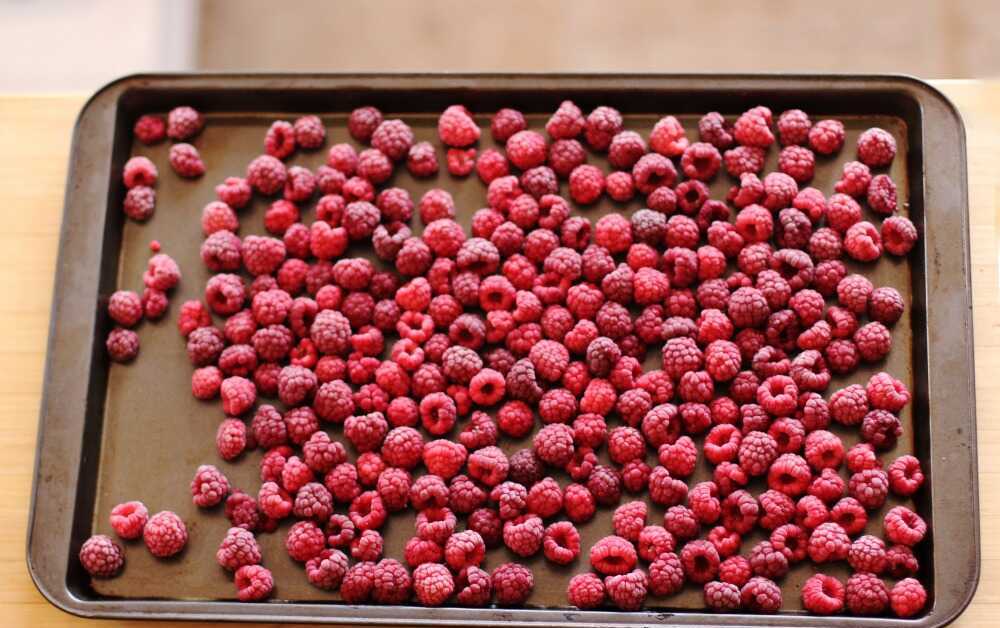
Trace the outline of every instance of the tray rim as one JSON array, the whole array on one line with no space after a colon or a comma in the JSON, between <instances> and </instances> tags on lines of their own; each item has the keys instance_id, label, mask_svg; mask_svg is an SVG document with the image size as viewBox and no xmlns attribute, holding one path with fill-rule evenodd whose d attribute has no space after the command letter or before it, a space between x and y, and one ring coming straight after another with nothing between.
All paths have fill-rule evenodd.
<instances>
[{"instance_id":1,"label":"tray rim","mask_svg":"<svg viewBox=\"0 0 1000 628\"><path fill-rule=\"evenodd\" d=\"M515 83L536 81L542 89L594 88L593 81L615 90L617 81L633 81L649 89L696 89L686 81L712 81L714 91L827 89L837 91L866 88L873 82L883 84L882 90L908 98L920 108L921 134L926 133L926 117L930 111L939 123L950 124L959 141L923 152L922 188L925 204L932 207L945 186L928 186L929 173L944 177L927 162L952 164L958 183L955 187L961 250L937 249L935 234L923 234L928 261L956 263L959 281L951 314L960 313L959 325L946 315L940 318L951 325L935 331L945 333L967 346L968 359L958 376L969 388L952 396L961 401L957 433L966 435L967 465L949 464L931 473L931 508L941 507L942 490L932 490L941 474L968 480L971 492L957 491L946 499L967 506L972 515L962 526L970 539L962 557L970 562L965 585L939 583L940 561L934 561L935 591L941 590L928 613L915 621L868 617L874 626L938 626L952 622L970 604L979 582L980 554L975 400L966 144L964 123L956 107L939 89L915 77L899 74L669 73L439 73L179 72L129 74L106 84L87 100L76 119L70 153L46 356L26 545L26 564L33 582L44 598L63 611L83 617L240 621L284 621L427 625L495 625L502 622L522 626L558 625L567 622L599 626L634 626L653 621L669 625L690 625L708 621L717 625L830 625L831 619L802 614L762 616L650 611L631 613L561 609L479 609L338 605L292 602L249 605L226 601L85 599L75 596L66 584L69 548L36 544L35 538L71 538L73 503L63 504L55 521L41 525L38 507L62 488L73 502L79 484L86 410L81 404L78 424L59 426L52 412L64 387L57 376L57 366L67 334L67 322L57 316L68 300L67 286L77 294L97 283L75 283L95 276L96 270L80 271L72 266L66 245L79 241L85 227L72 221L81 204L74 192L81 181L77 171L82 151L106 155L99 167L110 177L110 154L120 99L132 89L188 88L221 91L279 81L303 90L335 89L315 84L363 81L378 90L394 83L413 83L411 89L473 89L483 82L514 91L534 87ZM76 435L79 441L69 457L53 456L50 441ZM91 127L104 134L104 145L82 144L81 133ZM931 421L930 455L944 430ZM80 246L97 248L98 260L103 259L99 241L92 239ZM86 392L86 378L80 376L77 388L67 392ZM64 487L53 484L57 475L73 481ZM221 87L211 84L222 79L240 84ZM936 375L928 364L928 388ZM943 281L928 279L928 291ZM87 339L92 350L95 341L91 330ZM97 212L103 229L103 206ZM39 474L52 467L60 473ZM66 428L69 434L51 432ZM57 569L45 569L51 561Z\"/></svg>"}]
</instances>

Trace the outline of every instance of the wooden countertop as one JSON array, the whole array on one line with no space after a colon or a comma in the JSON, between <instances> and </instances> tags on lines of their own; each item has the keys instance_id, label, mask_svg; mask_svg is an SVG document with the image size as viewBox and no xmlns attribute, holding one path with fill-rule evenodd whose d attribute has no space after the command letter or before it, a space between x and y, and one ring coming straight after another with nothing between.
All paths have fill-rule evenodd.
<instances>
[{"instance_id":1,"label":"wooden countertop","mask_svg":"<svg viewBox=\"0 0 1000 628\"><path fill-rule=\"evenodd\" d=\"M28 575L24 556L26 527L52 286L72 125L86 98L77 94L49 96L0 96L0 224L0 246L5 261L0 272L0 329L7 330L0 338L0 443L5 461L0 468L0 604L7 624L15 626L83 626L86 621L66 614L50 605L36 590ZM1000 408L1000 381L994 377L1000 370L1000 316L997 233L1000 204L1000 81L940 81L934 83L960 108L967 130L976 364L982 559L980 585L972 604L954 626L975 626L995 623L1000 615L1000 425L994 425L994 410ZM113 622L120 626L139 626L144 622Z\"/></svg>"}]
</instances>

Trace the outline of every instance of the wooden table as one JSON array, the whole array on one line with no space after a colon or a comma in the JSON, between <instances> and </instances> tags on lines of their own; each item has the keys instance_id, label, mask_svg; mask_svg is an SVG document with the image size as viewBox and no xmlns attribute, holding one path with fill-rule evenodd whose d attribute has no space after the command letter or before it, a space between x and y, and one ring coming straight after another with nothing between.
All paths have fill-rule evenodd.
<instances>
[{"instance_id":1,"label":"wooden table","mask_svg":"<svg viewBox=\"0 0 1000 628\"><path fill-rule=\"evenodd\" d=\"M26 526L52 286L71 130L85 97L76 94L53 96L0 96L0 225L0 251L4 251L0 279L0 374L0 440L4 461L0 468L0 598L4 624L16 626L84 625L85 621L56 610L36 591L27 573L24 555ZM957 104L965 120L968 142L978 419L982 555L982 573L976 598L956 626L975 626L995 623L1000 615L1000 425L994 425L1000 406L1000 315L997 234L1000 205L1000 81L943 81L934 83ZM145 625L141 622L115 622L115 625Z\"/></svg>"}]
</instances>

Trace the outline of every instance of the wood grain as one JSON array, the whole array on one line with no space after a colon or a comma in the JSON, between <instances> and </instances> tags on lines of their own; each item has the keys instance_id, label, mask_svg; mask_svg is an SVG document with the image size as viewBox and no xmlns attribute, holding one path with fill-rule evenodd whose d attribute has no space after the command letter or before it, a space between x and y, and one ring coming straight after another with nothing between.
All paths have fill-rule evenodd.
<instances>
[{"instance_id":1,"label":"wood grain","mask_svg":"<svg viewBox=\"0 0 1000 628\"><path fill-rule=\"evenodd\" d=\"M5 611L5 621L11 625L52 626L84 625L84 621L55 609L35 590L25 567L24 551L38 410L67 160L73 122L85 99L81 96L0 96L0 119L5 120L0 145L0 249L7 252L0 273L0 329L8 330L0 339L0 408L0 445L4 449L5 464L0 467L0 583L0 605ZM1000 401L1000 384L993 375L1000 369L1000 278L997 271L997 236L1000 208L1000 81L944 81L935 83L958 105L966 124L969 153L969 179L978 418L982 555L982 573L977 596L955 626L992 625L1000 614L1000 426L994 424ZM140 626L143 622L113 622L122 626Z\"/></svg>"}]
</instances>

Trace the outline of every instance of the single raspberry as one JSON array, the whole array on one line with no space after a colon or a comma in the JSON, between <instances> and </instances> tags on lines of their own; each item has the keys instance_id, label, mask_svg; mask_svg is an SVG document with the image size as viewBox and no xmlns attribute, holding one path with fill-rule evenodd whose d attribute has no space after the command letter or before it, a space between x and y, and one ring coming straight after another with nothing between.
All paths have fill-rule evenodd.
<instances>
[{"instance_id":1,"label":"single raspberry","mask_svg":"<svg viewBox=\"0 0 1000 628\"><path fill-rule=\"evenodd\" d=\"M383 115L377 108L370 106L353 109L348 119L348 129L351 136L359 142L368 142L375 130L381 123L383 119Z\"/></svg>"},{"instance_id":2,"label":"single raspberry","mask_svg":"<svg viewBox=\"0 0 1000 628\"><path fill-rule=\"evenodd\" d=\"M809 578L803 586L801 594L803 606L807 611L820 615L830 615L839 613L843 610L845 601L845 589L843 584L835 577L823 574L815 574Z\"/></svg>"},{"instance_id":3,"label":"single raspberry","mask_svg":"<svg viewBox=\"0 0 1000 628\"><path fill-rule=\"evenodd\" d=\"M188 534L186 526L179 516L170 511L161 511L151 516L143 529L143 539L151 554L158 558L164 558L172 556L180 552L186 544L188 539Z\"/></svg>"},{"instance_id":4,"label":"single raspberry","mask_svg":"<svg viewBox=\"0 0 1000 628\"><path fill-rule=\"evenodd\" d=\"M910 455L903 455L898 458L889 466L888 473L891 489L896 495L907 496L913 495L922 485L925 479L918 459Z\"/></svg>"},{"instance_id":5,"label":"single raspberry","mask_svg":"<svg viewBox=\"0 0 1000 628\"><path fill-rule=\"evenodd\" d=\"M491 576L492 586L498 603L503 606L514 606L523 604L530 596L534 587L534 578L530 569L517 563L504 563L494 569Z\"/></svg>"},{"instance_id":6,"label":"single raspberry","mask_svg":"<svg viewBox=\"0 0 1000 628\"><path fill-rule=\"evenodd\" d=\"M773 546L770 541L762 541L753 547L749 556L749 561L754 574L760 576L776 579L782 577L787 574L789 567L789 563L787 557L780 551Z\"/></svg>"},{"instance_id":7,"label":"single raspberry","mask_svg":"<svg viewBox=\"0 0 1000 628\"><path fill-rule=\"evenodd\" d=\"M858 159L865 164L872 167L881 167L888 166L893 161L896 151L896 142L894 137L888 132L880 128L870 128L862 133L858 138L857 151Z\"/></svg>"},{"instance_id":8,"label":"single raspberry","mask_svg":"<svg viewBox=\"0 0 1000 628\"><path fill-rule=\"evenodd\" d=\"M166 135L173 140L186 140L198 134L203 128L205 124L204 116L193 108L188 106L181 106L173 109L168 113Z\"/></svg>"},{"instance_id":9,"label":"single raspberry","mask_svg":"<svg viewBox=\"0 0 1000 628\"><path fill-rule=\"evenodd\" d=\"M383 540L381 534L374 530L365 530L362 534L354 539L351 544L351 555L355 560L364 561L375 561L381 558L383 550Z\"/></svg>"},{"instance_id":10,"label":"single raspberry","mask_svg":"<svg viewBox=\"0 0 1000 628\"><path fill-rule=\"evenodd\" d=\"M857 161L852 161L844 164L841 179L835 184L834 188L836 192L846 194L854 198L858 198L866 194L872 179L869 167Z\"/></svg>"},{"instance_id":11,"label":"single raspberry","mask_svg":"<svg viewBox=\"0 0 1000 628\"><path fill-rule=\"evenodd\" d=\"M592 519L596 511L596 503L593 495L587 487L580 484L569 484L564 491L564 509L569 520L575 523L583 523Z\"/></svg>"},{"instance_id":12,"label":"single raspberry","mask_svg":"<svg viewBox=\"0 0 1000 628\"><path fill-rule=\"evenodd\" d=\"M147 145L155 144L163 140L166 135L166 123L161 116L147 114L139 117L136 121L133 127L133 133L140 142Z\"/></svg>"},{"instance_id":13,"label":"single raspberry","mask_svg":"<svg viewBox=\"0 0 1000 628\"><path fill-rule=\"evenodd\" d=\"M414 140L412 131L408 125L401 120L391 119L382 122L376 127L371 136L371 143L373 147L379 150L395 162L406 156Z\"/></svg>"},{"instance_id":14,"label":"single raspberry","mask_svg":"<svg viewBox=\"0 0 1000 628\"><path fill-rule=\"evenodd\" d=\"M455 588L454 578L445 566L437 563L425 563L418 566L413 573L413 590L418 602L425 606L440 606L451 596Z\"/></svg>"},{"instance_id":15,"label":"single raspberry","mask_svg":"<svg viewBox=\"0 0 1000 628\"><path fill-rule=\"evenodd\" d=\"M376 603L385 604L400 604L408 600L411 596L412 580L410 573L401 563L393 559L384 559L375 564L372 592L372 598Z\"/></svg>"},{"instance_id":16,"label":"single raspberry","mask_svg":"<svg viewBox=\"0 0 1000 628\"><path fill-rule=\"evenodd\" d=\"M340 586L340 595L346 603L356 604L366 602L371 598L375 580L375 564L371 562L359 562L350 567L343 576Z\"/></svg>"},{"instance_id":17,"label":"single raspberry","mask_svg":"<svg viewBox=\"0 0 1000 628\"><path fill-rule=\"evenodd\" d=\"M198 467L190 486L194 504L202 508L209 508L222 502L229 493L230 487L228 479L214 465L202 465Z\"/></svg>"},{"instance_id":18,"label":"single raspberry","mask_svg":"<svg viewBox=\"0 0 1000 628\"><path fill-rule=\"evenodd\" d=\"M257 565L261 560L261 553L260 548L252 532L240 527L232 527L227 532L216 553L216 560L221 566L230 571L235 571L246 565Z\"/></svg>"},{"instance_id":19,"label":"single raspberry","mask_svg":"<svg viewBox=\"0 0 1000 628\"><path fill-rule=\"evenodd\" d=\"M527 557L534 555L541 549L544 537L544 524L539 516L532 514L526 514L504 522L503 529L503 542L511 551L520 556Z\"/></svg>"},{"instance_id":20,"label":"single raspberry","mask_svg":"<svg viewBox=\"0 0 1000 628\"><path fill-rule=\"evenodd\" d=\"M883 222L881 230L881 237L886 250L890 253L897 256L906 256L917 241L918 237L916 228L908 218L901 216L891 216Z\"/></svg>"},{"instance_id":21,"label":"single raspberry","mask_svg":"<svg viewBox=\"0 0 1000 628\"><path fill-rule=\"evenodd\" d=\"M810 128L808 134L808 138L809 146L818 153L825 155L830 155L839 151L843 145L844 141L844 124L838 120L825 119L819 121Z\"/></svg>"},{"instance_id":22,"label":"single raspberry","mask_svg":"<svg viewBox=\"0 0 1000 628\"><path fill-rule=\"evenodd\" d=\"M358 530L378 529L383 525L387 515L385 507L376 491L366 491L354 498L350 505L348 514L355 526Z\"/></svg>"},{"instance_id":23,"label":"single raspberry","mask_svg":"<svg viewBox=\"0 0 1000 628\"><path fill-rule=\"evenodd\" d=\"M110 578L119 574L124 565L125 559L124 551L121 546L105 535L93 535L82 544L78 556L80 563L91 576L99 578Z\"/></svg>"},{"instance_id":24,"label":"single raspberry","mask_svg":"<svg viewBox=\"0 0 1000 628\"><path fill-rule=\"evenodd\" d=\"M813 562L820 563L843 560L847 558L851 543L847 534L841 526L836 523L829 522L819 524L810 535L808 545L808 555Z\"/></svg>"},{"instance_id":25,"label":"single raspberry","mask_svg":"<svg viewBox=\"0 0 1000 628\"><path fill-rule=\"evenodd\" d=\"M739 448L738 454L740 467L751 476L757 476L765 474L777 456L777 442L768 434L756 430L743 436Z\"/></svg>"},{"instance_id":26,"label":"single raspberry","mask_svg":"<svg viewBox=\"0 0 1000 628\"><path fill-rule=\"evenodd\" d=\"M137 186L128 190L125 197L123 205L123 210L126 215L134 220L142 222L149 219L153 214L155 210L155 192L152 188L144 186Z\"/></svg>"},{"instance_id":27,"label":"single raspberry","mask_svg":"<svg viewBox=\"0 0 1000 628\"><path fill-rule=\"evenodd\" d=\"M651 153L640 156L632 168L632 174L636 189L643 194L651 194L658 188L665 186L671 187L676 183L677 175L674 165L668 158L655 153Z\"/></svg>"},{"instance_id":28,"label":"single raspberry","mask_svg":"<svg viewBox=\"0 0 1000 628\"><path fill-rule=\"evenodd\" d=\"M463 148L472 145L479 139L480 131L468 110L463 105L450 105L440 116L438 122L438 133L442 143L447 146Z\"/></svg>"},{"instance_id":29,"label":"single raspberry","mask_svg":"<svg viewBox=\"0 0 1000 628\"><path fill-rule=\"evenodd\" d=\"M924 607L927 600L927 594L922 584L914 578L905 578L894 585L889 594L891 608L898 617L906 618L916 616Z\"/></svg>"},{"instance_id":30,"label":"single raspberry","mask_svg":"<svg viewBox=\"0 0 1000 628\"><path fill-rule=\"evenodd\" d=\"M733 134L736 141L742 145L763 148L769 147L774 141L774 136L770 129L771 117L770 111L764 107L756 107L743 113L736 121L733 127Z\"/></svg>"},{"instance_id":31,"label":"single raspberry","mask_svg":"<svg viewBox=\"0 0 1000 628\"><path fill-rule=\"evenodd\" d=\"M574 576L570 579L567 589L567 601L572 605L582 609L590 609L600 607L605 601L605 588L603 580L598 576L592 573L582 573Z\"/></svg>"},{"instance_id":32,"label":"single raspberry","mask_svg":"<svg viewBox=\"0 0 1000 628\"><path fill-rule=\"evenodd\" d=\"M628 573L605 577L605 587L608 599L619 609L628 611L639 610L645 601L649 584L649 578L643 570L636 569Z\"/></svg>"},{"instance_id":33,"label":"single raspberry","mask_svg":"<svg viewBox=\"0 0 1000 628\"><path fill-rule=\"evenodd\" d=\"M927 532L927 525L921 517L911 510L902 506L896 506L887 512L883 520L886 537L890 542L908 546L912 546L920 542Z\"/></svg>"},{"instance_id":34,"label":"single raspberry","mask_svg":"<svg viewBox=\"0 0 1000 628\"><path fill-rule=\"evenodd\" d=\"M325 527L325 533L327 537L327 544L334 548L345 547L355 538L355 527L353 523L347 516L339 514L332 514Z\"/></svg>"},{"instance_id":35,"label":"single raspberry","mask_svg":"<svg viewBox=\"0 0 1000 628\"><path fill-rule=\"evenodd\" d=\"M746 173L759 173L763 168L766 152L763 148L751 146L737 146L728 150L723 153L723 161L727 172L733 177L740 177Z\"/></svg>"},{"instance_id":36,"label":"single raspberry","mask_svg":"<svg viewBox=\"0 0 1000 628\"><path fill-rule=\"evenodd\" d=\"M855 573L847 580L846 591L846 604L849 611L856 615L877 615L883 613L889 604L889 593L883 581L874 574L866 573Z\"/></svg>"},{"instance_id":37,"label":"single raspberry","mask_svg":"<svg viewBox=\"0 0 1000 628\"><path fill-rule=\"evenodd\" d=\"M776 613L782 605L782 592L776 583L769 579L757 576L752 578L741 587L741 601L744 608L752 612L769 613Z\"/></svg>"},{"instance_id":38,"label":"single raspberry","mask_svg":"<svg viewBox=\"0 0 1000 628\"><path fill-rule=\"evenodd\" d=\"M168 159L171 167L179 176L186 178L197 178L204 174L206 167L198 151L194 146L184 143L179 143L170 147Z\"/></svg>"},{"instance_id":39,"label":"single raspberry","mask_svg":"<svg viewBox=\"0 0 1000 628\"><path fill-rule=\"evenodd\" d=\"M335 549L326 549L306 562L305 571L310 583L320 589L333 591L339 588L348 569L348 557L342 552Z\"/></svg>"}]
</instances>

